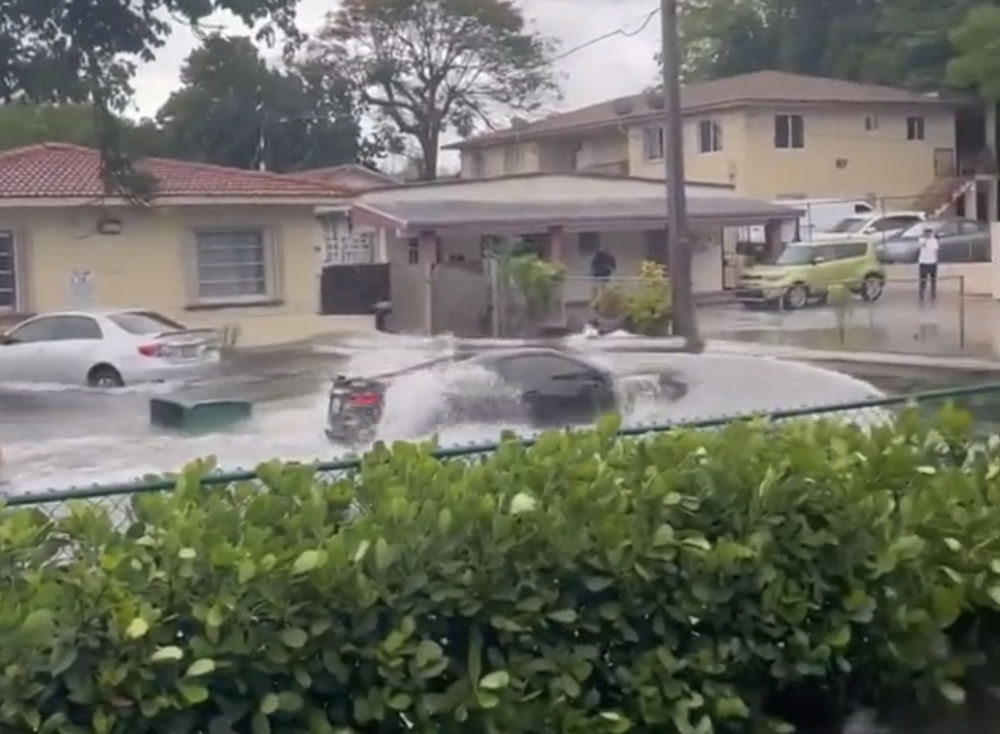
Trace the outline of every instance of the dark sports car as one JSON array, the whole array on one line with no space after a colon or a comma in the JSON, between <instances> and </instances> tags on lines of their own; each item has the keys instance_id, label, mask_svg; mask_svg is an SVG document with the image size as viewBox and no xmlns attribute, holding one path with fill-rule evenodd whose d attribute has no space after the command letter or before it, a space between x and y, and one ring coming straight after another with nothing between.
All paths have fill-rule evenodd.
<instances>
[{"instance_id":1,"label":"dark sports car","mask_svg":"<svg viewBox=\"0 0 1000 734\"><path fill-rule=\"evenodd\" d=\"M468 423L525 422L537 428L549 428L592 423L599 415L622 412L621 398L613 376L576 355L555 349L539 347L488 351L447 360L485 370L496 378L496 389L485 393L464 391L447 395L448 405L442 406L442 415ZM356 378L338 377L332 384L329 397L326 434L331 440L352 445L364 444L373 439L383 412L386 391L393 375L380 378ZM668 387L675 396L681 387L665 375L660 381L661 387ZM430 430L441 428L433 425Z\"/></svg>"}]
</instances>

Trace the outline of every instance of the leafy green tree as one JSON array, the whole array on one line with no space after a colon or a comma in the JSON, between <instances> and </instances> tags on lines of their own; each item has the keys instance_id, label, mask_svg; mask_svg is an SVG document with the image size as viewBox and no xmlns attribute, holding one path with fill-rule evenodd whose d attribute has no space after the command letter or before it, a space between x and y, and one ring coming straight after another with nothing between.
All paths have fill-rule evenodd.
<instances>
[{"instance_id":1,"label":"leafy green tree","mask_svg":"<svg viewBox=\"0 0 1000 734\"><path fill-rule=\"evenodd\" d=\"M533 111L545 100L559 93L551 61L555 42L530 30L520 8L510 0L344 0L307 48L310 61L334 76L353 80L362 100L385 123L419 149L424 180L436 177L441 134L450 129L467 136L479 125L490 125L490 119L501 110Z\"/></svg>"},{"instance_id":2,"label":"leafy green tree","mask_svg":"<svg viewBox=\"0 0 1000 734\"><path fill-rule=\"evenodd\" d=\"M954 45L955 55L948 64L947 70L949 78L956 84L967 87L974 87L987 98L994 101L1000 100L1000 46L997 41L1000 37L1000 6L982 6L970 10L962 23L953 29L950 34L950 39Z\"/></svg>"},{"instance_id":3,"label":"leafy green tree","mask_svg":"<svg viewBox=\"0 0 1000 734\"><path fill-rule=\"evenodd\" d=\"M947 66L953 52L948 33L962 22L975 0L941 3L934 0L734 0L694 0L684 5L680 24L686 50L684 69L689 80L698 81L769 69L926 90L938 90L948 83Z\"/></svg>"},{"instance_id":4,"label":"leafy green tree","mask_svg":"<svg viewBox=\"0 0 1000 734\"><path fill-rule=\"evenodd\" d=\"M803 74L857 77L860 70L854 67L857 46L867 38L866 34L876 17L875 0L771 0L695 0L684 5L681 18L681 30L687 54L685 70L692 80L704 80L768 69L775 69Z\"/></svg>"},{"instance_id":5,"label":"leafy green tree","mask_svg":"<svg viewBox=\"0 0 1000 734\"><path fill-rule=\"evenodd\" d=\"M157 115L171 151L179 157L241 168L263 167L278 172L341 164L371 157L378 150L363 144L348 85L334 78L324 77L307 68L303 72L269 67L251 38L213 35L189 55L181 72L182 88L173 93Z\"/></svg>"},{"instance_id":6,"label":"leafy green tree","mask_svg":"<svg viewBox=\"0 0 1000 734\"><path fill-rule=\"evenodd\" d=\"M178 22L196 25L215 12L227 11L250 27L258 28L258 38L273 40L279 31L288 39L295 39L295 0L144 0L138 3L127 0L5 0L0 18L0 101L63 102L95 104L97 140L103 155L105 179L110 189L137 191L150 182L138 181L130 164L126 137L114 113L123 111L131 93L130 83L138 63L151 61Z\"/></svg>"},{"instance_id":7,"label":"leafy green tree","mask_svg":"<svg viewBox=\"0 0 1000 734\"><path fill-rule=\"evenodd\" d=\"M91 147L99 145L94 107L87 104L39 104L14 103L0 106L0 151L28 145L50 142L69 143ZM137 155L166 155L162 132L153 121L147 120L136 122L121 118L117 123L121 128L128 150Z\"/></svg>"},{"instance_id":8,"label":"leafy green tree","mask_svg":"<svg viewBox=\"0 0 1000 734\"><path fill-rule=\"evenodd\" d=\"M955 53L949 34L961 24L977 0L959 0L949 3L941 3L934 0L886 0L877 6L879 10L878 21L863 54L859 58L865 71L863 78L882 83L923 91L936 91L948 86L951 80L946 67Z\"/></svg>"}]
</instances>

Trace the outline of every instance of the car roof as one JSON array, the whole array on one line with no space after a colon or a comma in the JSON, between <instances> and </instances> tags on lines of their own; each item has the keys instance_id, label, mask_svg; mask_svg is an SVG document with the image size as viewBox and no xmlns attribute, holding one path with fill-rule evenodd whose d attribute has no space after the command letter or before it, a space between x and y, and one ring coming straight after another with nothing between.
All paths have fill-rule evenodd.
<instances>
[{"instance_id":1,"label":"car roof","mask_svg":"<svg viewBox=\"0 0 1000 734\"><path fill-rule=\"evenodd\" d=\"M817 247L844 244L871 244L872 241L870 237L846 236L842 238L833 238L822 240L814 240L788 243L789 246Z\"/></svg>"},{"instance_id":2,"label":"car roof","mask_svg":"<svg viewBox=\"0 0 1000 734\"><path fill-rule=\"evenodd\" d=\"M34 318L54 316L84 316L96 318L106 318L113 315L139 313L151 313L152 309L136 308L106 308L104 309L69 309L53 311L47 311L35 314Z\"/></svg>"},{"instance_id":3,"label":"car roof","mask_svg":"<svg viewBox=\"0 0 1000 734\"><path fill-rule=\"evenodd\" d=\"M480 364L487 365L511 358L516 357L539 356L556 356L581 361L579 358L562 350L550 347L539 347L528 346L515 348L493 349L482 352L470 357L470 361Z\"/></svg>"}]
</instances>

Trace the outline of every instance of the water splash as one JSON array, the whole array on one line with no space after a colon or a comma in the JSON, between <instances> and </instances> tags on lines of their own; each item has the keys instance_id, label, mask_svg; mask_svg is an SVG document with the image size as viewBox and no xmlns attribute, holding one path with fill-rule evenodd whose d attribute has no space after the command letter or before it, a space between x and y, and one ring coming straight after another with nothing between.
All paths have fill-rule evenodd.
<instances>
[{"instance_id":1,"label":"water splash","mask_svg":"<svg viewBox=\"0 0 1000 734\"><path fill-rule=\"evenodd\" d=\"M214 454L222 467L251 467L275 456L298 461L333 460L349 453L345 447L330 444L323 434L326 400L325 389L300 398L263 403L253 421L237 430L206 436L164 435L147 428L142 399L100 402L101 423L93 429L94 404L71 415L59 410L36 412L38 420L59 421L61 437L37 441L44 428L36 424L32 441L15 433L4 444L7 491L38 491L97 482L128 481L141 474L174 469L195 458ZM618 376L618 391L626 408L623 422L629 426L678 422L879 397L883 394L868 383L834 371L802 363L733 354L690 355L658 351L643 353L593 350L583 356ZM385 440L426 438L437 431L441 446L493 442L506 429L527 436L537 433L516 415L500 424L463 423L443 407L456 397L506 399L506 395L493 376L467 364L419 370L396 379L388 392L385 420L378 437ZM358 341L368 345L353 352L343 372L373 375L396 371L448 356L468 345L460 340L399 339L392 336ZM658 374L668 371L681 389L664 390ZM72 420L86 420L86 430L71 429ZM510 346L510 342L491 342L490 347ZM83 401L102 399L95 395L81 395ZM851 420L872 419L855 413ZM154 391L162 386L146 386Z\"/></svg>"}]
</instances>

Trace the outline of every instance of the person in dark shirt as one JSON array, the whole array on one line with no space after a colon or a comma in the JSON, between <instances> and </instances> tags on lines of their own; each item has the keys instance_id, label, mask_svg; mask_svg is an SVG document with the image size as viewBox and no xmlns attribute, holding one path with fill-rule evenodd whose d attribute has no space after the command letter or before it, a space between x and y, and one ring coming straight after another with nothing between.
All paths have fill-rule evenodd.
<instances>
[{"instance_id":1,"label":"person in dark shirt","mask_svg":"<svg viewBox=\"0 0 1000 734\"><path fill-rule=\"evenodd\" d=\"M616 269L617 265L615 258L610 254L603 250L599 249L595 254L591 261L591 275L596 279L604 281L608 280L613 274Z\"/></svg>"}]
</instances>

